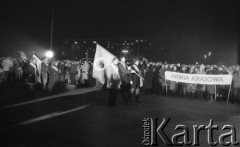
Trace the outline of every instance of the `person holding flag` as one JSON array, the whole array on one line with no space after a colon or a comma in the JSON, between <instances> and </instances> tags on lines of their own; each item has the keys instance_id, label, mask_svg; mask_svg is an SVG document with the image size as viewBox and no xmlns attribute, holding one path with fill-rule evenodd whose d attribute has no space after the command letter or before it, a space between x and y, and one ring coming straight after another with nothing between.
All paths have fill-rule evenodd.
<instances>
[{"instance_id":1,"label":"person holding flag","mask_svg":"<svg viewBox=\"0 0 240 147\"><path fill-rule=\"evenodd\" d=\"M113 58L112 61L112 63L106 68L107 80L107 88L108 88L110 93L109 95L109 99L108 103L110 107L116 107L116 101L119 89L120 89L121 81L121 79L119 73L119 69L117 65L118 63L119 62L117 58Z\"/></svg>"},{"instance_id":2,"label":"person holding flag","mask_svg":"<svg viewBox=\"0 0 240 147\"><path fill-rule=\"evenodd\" d=\"M107 87L110 91L109 100L109 105L112 106L116 106L116 103L115 103L118 91L122 82L127 82L123 80L122 80L119 72L123 72L120 68L119 64L121 64L116 57L101 46L95 42L93 42L97 45L94 59L93 68L93 76L96 80L97 81L103 85L107 82ZM131 78L132 76L133 82L131 79L130 83L132 84L131 89L131 93L135 95L136 102L141 103L139 95L140 91L140 80L144 79L140 76L140 70L138 66L139 64L139 60L135 60L135 64L130 68ZM128 67L124 67L125 69ZM125 73L129 73L129 72L125 72ZM130 97L129 95L129 99L130 101ZM122 65L125 66L125 64Z\"/></svg>"},{"instance_id":3,"label":"person holding flag","mask_svg":"<svg viewBox=\"0 0 240 147\"><path fill-rule=\"evenodd\" d=\"M96 43L96 49L93 66L93 78L95 78L97 82L101 83L103 85L107 84L107 89L109 89L109 99L108 103L110 107L115 107L116 105L116 100L118 92L118 91L120 88L121 81L117 64L118 64L118 60L114 55L109 52L104 48L95 42L93 43Z\"/></svg>"},{"instance_id":4,"label":"person holding flag","mask_svg":"<svg viewBox=\"0 0 240 147\"><path fill-rule=\"evenodd\" d=\"M121 57L121 59L118 63L119 72L121 79L122 82L121 87L121 91L123 99L123 103L125 104L129 103L129 99L131 94L130 95L131 83L133 82L131 78L131 73L135 73L135 71L134 70L130 70L132 69L126 65L125 60L126 60L125 57Z\"/></svg>"}]
</instances>

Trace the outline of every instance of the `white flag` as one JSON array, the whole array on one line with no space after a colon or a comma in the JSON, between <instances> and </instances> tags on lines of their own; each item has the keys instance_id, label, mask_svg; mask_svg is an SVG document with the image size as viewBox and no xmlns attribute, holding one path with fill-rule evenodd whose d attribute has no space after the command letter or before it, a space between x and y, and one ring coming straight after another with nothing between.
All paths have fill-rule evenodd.
<instances>
[{"instance_id":1,"label":"white flag","mask_svg":"<svg viewBox=\"0 0 240 147\"><path fill-rule=\"evenodd\" d=\"M37 59L35 60L36 62L35 61L36 67L36 69L35 72L36 70L35 74L37 82L41 83L41 64L42 62L39 58L34 52L33 55L33 59Z\"/></svg>"},{"instance_id":2,"label":"white flag","mask_svg":"<svg viewBox=\"0 0 240 147\"><path fill-rule=\"evenodd\" d=\"M115 59L116 57L104 48L101 46L97 44L96 49L94 60L93 67L93 77L101 83L104 84L106 80L105 77L105 70L111 63L114 57Z\"/></svg>"}]
</instances>

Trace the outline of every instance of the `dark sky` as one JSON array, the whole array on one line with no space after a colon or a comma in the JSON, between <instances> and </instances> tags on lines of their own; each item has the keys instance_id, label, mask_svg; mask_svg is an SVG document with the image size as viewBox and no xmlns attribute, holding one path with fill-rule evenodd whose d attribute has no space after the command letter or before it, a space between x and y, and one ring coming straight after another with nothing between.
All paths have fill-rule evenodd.
<instances>
[{"instance_id":1,"label":"dark sky","mask_svg":"<svg viewBox=\"0 0 240 147\"><path fill-rule=\"evenodd\" d=\"M55 44L61 39L70 38L96 38L127 37L145 37L155 39L157 43L157 47L166 49L175 48L174 53L175 61L184 62L191 62L194 60L201 60L204 53L211 50L215 56L214 62L222 60L232 59L225 62L232 63L236 61L235 52L237 45L237 30L240 4L238 0L130 0L95 0L56 0L52 1L44 0L1 0L0 6L1 10L0 32L1 36L0 48L2 54L10 54L14 52L18 49L27 51L33 48L49 48L50 44L51 12L53 7L54 24L53 35ZM186 51L190 57L186 59Z\"/></svg>"}]
</instances>

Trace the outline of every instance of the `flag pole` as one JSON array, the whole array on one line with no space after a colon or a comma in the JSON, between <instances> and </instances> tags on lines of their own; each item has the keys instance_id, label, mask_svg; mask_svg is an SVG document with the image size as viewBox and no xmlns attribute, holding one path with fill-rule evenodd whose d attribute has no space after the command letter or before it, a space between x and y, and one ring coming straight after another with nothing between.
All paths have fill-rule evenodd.
<instances>
[{"instance_id":1,"label":"flag pole","mask_svg":"<svg viewBox=\"0 0 240 147\"><path fill-rule=\"evenodd\" d=\"M52 5L51 18L51 33L50 44L50 48L52 51L53 43L53 6L54 8L53 4L54 6L54 1L52 1Z\"/></svg>"},{"instance_id":2,"label":"flag pole","mask_svg":"<svg viewBox=\"0 0 240 147\"><path fill-rule=\"evenodd\" d=\"M215 84L215 101L217 101L217 89Z\"/></svg>"},{"instance_id":3,"label":"flag pole","mask_svg":"<svg viewBox=\"0 0 240 147\"><path fill-rule=\"evenodd\" d=\"M165 82L166 92L166 97L167 95L167 85L166 80L165 78Z\"/></svg>"},{"instance_id":4,"label":"flag pole","mask_svg":"<svg viewBox=\"0 0 240 147\"><path fill-rule=\"evenodd\" d=\"M134 73L138 76L140 76L138 77L144 80L144 78L140 75L138 73Z\"/></svg>"},{"instance_id":5,"label":"flag pole","mask_svg":"<svg viewBox=\"0 0 240 147\"><path fill-rule=\"evenodd\" d=\"M229 103L229 99L231 90L231 83L230 85L228 95L227 103Z\"/></svg>"}]
</instances>

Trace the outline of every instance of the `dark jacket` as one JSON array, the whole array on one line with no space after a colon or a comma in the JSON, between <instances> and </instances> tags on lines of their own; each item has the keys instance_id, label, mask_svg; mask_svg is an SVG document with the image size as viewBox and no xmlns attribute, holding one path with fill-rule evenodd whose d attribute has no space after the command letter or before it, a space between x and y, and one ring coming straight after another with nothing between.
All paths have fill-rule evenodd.
<instances>
[{"instance_id":1,"label":"dark jacket","mask_svg":"<svg viewBox=\"0 0 240 147\"><path fill-rule=\"evenodd\" d=\"M44 73L48 73L49 69L48 65L46 65L43 61L41 64L41 72Z\"/></svg>"},{"instance_id":2,"label":"dark jacket","mask_svg":"<svg viewBox=\"0 0 240 147\"><path fill-rule=\"evenodd\" d=\"M132 71L133 70L137 73L136 75L135 73L132 73L131 75L133 82L132 87L133 89L137 89L140 88L140 77L137 75L138 74L139 74L139 76L141 72L139 67L137 65L133 64L131 67Z\"/></svg>"},{"instance_id":3,"label":"dark jacket","mask_svg":"<svg viewBox=\"0 0 240 147\"><path fill-rule=\"evenodd\" d=\"M127 69L127 65L124 63L120 61L117 65L118 65L120 77L121 77L122 82L129 83L130 83L131 79L131 71Z\"/></svg>"}]
</instances>

